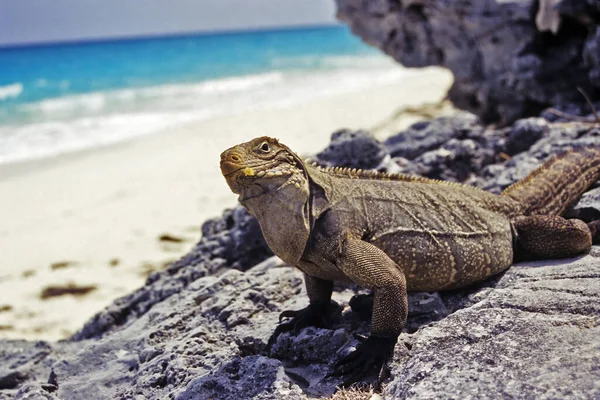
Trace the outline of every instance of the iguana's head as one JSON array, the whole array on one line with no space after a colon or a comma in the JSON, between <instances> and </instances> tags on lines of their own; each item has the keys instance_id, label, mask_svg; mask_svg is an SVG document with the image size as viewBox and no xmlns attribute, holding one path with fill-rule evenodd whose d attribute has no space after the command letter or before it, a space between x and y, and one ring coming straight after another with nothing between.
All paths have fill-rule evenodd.
<instances>
[{"instance_id":1,"label":"iguana's head","mask_svg":"<svg viewBox=\"0 0 600 400\"><path fill-rule=\"evenodd\" d=\"M309 187L307 173L301 159L288 148L275 139L267 137L261 137L232 147L221 154L221 171L233 193L239 194L239 201L249 212L257 218L264 236L271 250L285 261L294 264L299 260L305 248L310 233L309 198Z\"/></svg>"},{"instance_id":2,"label":"iguana's head","mask_svg":"<svg viewBox=\"0 0 600 400\"><path fill-rule=\"evenodd\" d=\"M275 190L279 191L283 188L291 185L290 189L304 189L306 181L302 160L286 146L279 143L277 139L264 136L235 146L222 153L220 165L222 173L232 191L244 198L258 196Z\"/></svg>"}]
</instances>

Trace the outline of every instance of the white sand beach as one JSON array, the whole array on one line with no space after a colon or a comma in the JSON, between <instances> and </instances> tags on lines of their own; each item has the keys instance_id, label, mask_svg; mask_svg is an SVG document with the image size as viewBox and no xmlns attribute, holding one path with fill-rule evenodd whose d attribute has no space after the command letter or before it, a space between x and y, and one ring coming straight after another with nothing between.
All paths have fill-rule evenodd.
<instances>
[{"instance_id":1,"label":"white sand beach","mask_svg":"<svg viewBox=\"0 0 600 400\"><path fill-rule=\"evenodd\" d=\"M102 148L35 161L0 166L0 337L57 340L72 334L90 317L115 299L142 285L148 273L180 257L198 241L202 222L208 218L221 215L222 209L236 205L236 196L229 191L219 169L219 155L225 148L260 135L274 136L302 155L317 152L328 144L331 133L339 128L366 129L377 127L377 137L383 137L416 120L414 116L396 118L391 125L378 126L398 109L406 106L441 102L451 82L450 73L439 69L425 69L399 78L393 83L359 92L335 95L280 109L258 110L186 124L165 132ZM88 294L52 296L45 288L64 286L74 284ZM164 243L158 240L163 233L184 239L182 243Z\"/></svg>"}]
</instances>

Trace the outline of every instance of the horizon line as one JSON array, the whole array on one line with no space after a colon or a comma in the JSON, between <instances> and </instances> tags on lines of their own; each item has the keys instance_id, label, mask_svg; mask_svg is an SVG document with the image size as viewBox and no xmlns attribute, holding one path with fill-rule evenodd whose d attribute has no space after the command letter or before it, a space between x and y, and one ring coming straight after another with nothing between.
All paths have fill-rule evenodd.
<instances>
[{"instance_id":1,"label":"horizon line","mask_svg":"<svg viewBox=\"0 0 600 400\"><path fill-rule=\"evenodd\" d=\"M72 39L52 41L38 41L10 44L0 44L0 51L5 50L12 50L26 48L62 46L89 44L96 44L121 41L127 42L157 39L173 39L197 36L207 36L230 35L238 34L242 33L278 31L290 31L308 29L337 27L346 25L339 22L330 22L332 23L299 24L276 26L262 26L243 28L237 28L218 30L209 30L187 31L163 33L156 33L118 36L120 35L94 38Z\"/></svg>"}]
</instances>

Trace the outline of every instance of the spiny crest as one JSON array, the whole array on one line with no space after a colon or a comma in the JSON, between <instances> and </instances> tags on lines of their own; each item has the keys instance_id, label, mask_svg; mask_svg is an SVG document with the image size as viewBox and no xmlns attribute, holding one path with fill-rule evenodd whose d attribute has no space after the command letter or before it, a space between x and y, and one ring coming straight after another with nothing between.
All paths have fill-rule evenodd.
<instances>
[{"instance_id":1,"label":"spiny crest","mask_svg":"<svg viewBox=\"0 0 600 400\"><path fill-rule=\"evenodd\" d=\"M399 173L389 173L372 170L364 170L355 168L341 167L323 167L312 161L310 158L305 159L305 164L309 165L315 168L320 172L338 177L353 179L365 179L391 181L413 182L417 183L440 184L455 186L467 186L460 183L446 181ZM478 188L472 187L474 189Z\"/></svg>"}]
</instances>

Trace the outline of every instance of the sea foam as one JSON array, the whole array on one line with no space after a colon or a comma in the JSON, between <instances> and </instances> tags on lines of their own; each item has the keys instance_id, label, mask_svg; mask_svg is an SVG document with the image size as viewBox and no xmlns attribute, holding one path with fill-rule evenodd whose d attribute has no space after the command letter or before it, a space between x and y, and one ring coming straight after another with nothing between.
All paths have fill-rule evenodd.
<instances>
[{"instance_id":1,"label":"sea foam","mask_svg":"<svg viewBox=\"0 0 600 400\"><path fill-rule=\"evenodd\" d=\"M0 101L6 100L11 98L15 98L19 96L20 96L23 91L23 85L20 83L16 83L12 84L3 86L0 86Z\"/></svg>"},{"instance_id":2,"label":"sea foam","mask_svg":"<svg viewBox=\"0 0 600 400\"><path fill-rule=\"evenodd\" d=\"M152 108L158 110L166 108L180 108L184 99L192 101L187 101L188 106L193 105L195 99L202 103L201 95L220 95L251 90L281 82L283 78L283 74L279 72L273 72L239 77L223 78L196 83L160 85L160 86L133 89L127 89L98 92L54 98L22 105L21 109L31 114L42 113L50 117L60 117L79 116L83 113L91 115L106 112L115 111L120 112L124 107L132 110Z\"/></svg>"},{"instance_id":3,"label":"sea foam","mask_svg":"<svg viewBox=\"0 0 600 400\"><path fill-rule=\"evenodd\" d=\"M145 135L167 131L176 125L193 121L234 114L257 109L277 109L307 102L320 97L353 92L368 88L385 85L412 74L411 70L404 69L385 57L377 56L320 57L319 66L314 68L282 68L267 72L214 79L199 82L177 83L154 86L103 91L71 95L18 105L16 109L27 122L0 126L0 164L56 155L114 143ZM289 65L298 65L298 59L292 59Z\"/></svg>"}]
</instances>

